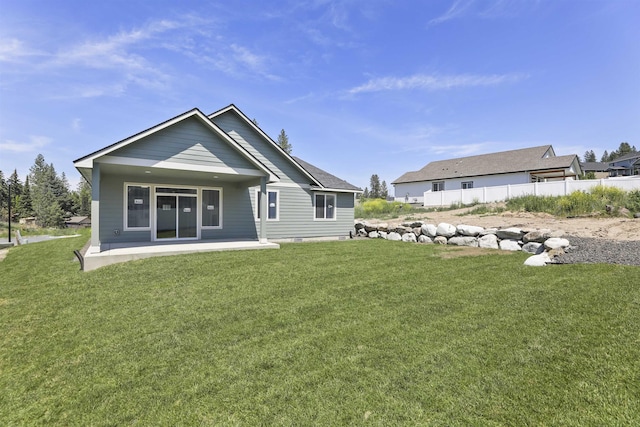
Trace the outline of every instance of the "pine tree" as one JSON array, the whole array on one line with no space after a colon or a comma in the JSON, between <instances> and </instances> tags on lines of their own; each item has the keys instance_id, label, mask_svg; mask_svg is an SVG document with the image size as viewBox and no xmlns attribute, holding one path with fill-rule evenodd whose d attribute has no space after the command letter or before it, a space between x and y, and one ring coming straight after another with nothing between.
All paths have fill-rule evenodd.
<instances>
[{"instance_id":1,"label":"pine tree","mask_svg":"<svg viewBox=\"0 0 640 427\"><path fill-rule=\"evenodd\" d=\"M362 197L363 199L367 199L370 198L370 194L368 189L366 186L363 192Z\"/></svg>"},{"instance_id":2,"label":"pine tree","mask_svg":"<svg viewBox=\"0 0 640 427\"><path fill-rule=\"evenodd\" d=\"M381 194L381 186L379 178L377 174L373 174L370 179L370 192L369 194L371 198L378 198L382 197Z\"/></svg>"},{"instance_id":3,"label":"pine tree","mask_svg":"<svg viewBox=\"0 0 640 427\"><path fill-rule=\"evenodd\" d=\"M7 208L8 210L8 189L7 182L5 182L4 175L0 169L0 219L5 220L8 213Z\"/></svg>"},{"instance_id":4,"label":"pine tree","mask_svg":"<svg viewBox=\"0 0 640 427\"><path fill-rule=\"evenodd\" d=\"M601 158L601 162L609 162L609 155L607 151L608 150L605 150Z\"/></svg>"},{"instance_id":5,"label":"pine tree","mask_svg":"<svg viewBox=\"0 0 640 427\"><path fill-rule=\"evenodd\" d=\"M387 186L386 181L383 180L381 184L380 197L386 200L388 197L388 190Z\"/></svg>"},{"instance_id":6,"label":"pine tree","mask_svg":"<svg viewBox=\"0 0 640 427\"><path fill-rule=\"evenodd\" d=\"M596 156L594 151L592 150L587 150L584 155L584 162L596 162Z\"/></svg>"},{"instance_id":7,"label":"pine tree","mask_svg":"<svg viewBox=\"0 0 640 427\"><path fill-rule=\"evenodd\" d=\"M16 204L16 211L19 218L23 218L30 217L34 216L33 207L32 209L31 193L29 181L29 176L27 176L23 188L22 194Z\"/></svg>"},{"instance_id":8,"label":"pine tree","mask_svg":"<svg viewBox=\"0 0 640 427\"><path fill-rule=\"evenodd\" d=\"M63 225L63 212L54 189L60 192L61 186L55 173L55 169L51 166L47 164L41 153L36 158L34 164L30 169L30 173L32 184L31 193L33 209L38 225L45 227L55 227Z\"/></svg>"},{"instance_id":9,"label":"pine tree","mask_svg":"<svg viewBox=\"0 0 640 427\"><path fill-rule=\"evenodd\" d=\"M286 134L284 129L282 129L278 137L277 143L287 154L291 154L292 150L292 147Z\"/></svg>"}]
</instances>

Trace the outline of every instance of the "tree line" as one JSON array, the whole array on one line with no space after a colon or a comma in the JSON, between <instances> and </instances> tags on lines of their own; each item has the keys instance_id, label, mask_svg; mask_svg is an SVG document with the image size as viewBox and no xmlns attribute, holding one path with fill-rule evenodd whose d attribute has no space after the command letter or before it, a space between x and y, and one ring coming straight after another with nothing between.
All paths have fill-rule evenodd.
<instances>
[{"instance_id":1,"label":"tree line","mask_svg":"<svg viewBox=\"0 0 640 427\"><path fill-rule=\"evenodd\" d=\"M0 218L4 221L8 221L9 191L11 195L11 222L17 221L22 218L35 217L36 224L43 227L63 227L66 219L72 216L89 216L91 212L91 190L89 185L83 178L75 190L71 190L66 176L64 172L58 175L53 164L48 164L42 154L38 154L24 181L20 179L16 169L6 180L4 173L0 170Z\"/></svg>"},{"instance_id":2,"label":"tree line","mask_svg":"<svg viewBox=\"0 0 640 427\"><path fill-rule=\"evenodd\" d=\"M365 188L361 197L365 199L374 198L378 198L387 199L389 195L387 185L385 181L380 181L378 174L373 174L370 178L370 186Z\"/></svg>"},{"instance_id":3,"label":"tree line","mask_svg":"<svg viewBox=\"0 0 640 427\"><path fill-rule=\"evenodd\" d=\"M631 146L628 142L622 142L619 146L617 150L614 150L609 153L606 149L600 158L600 162L612 162L619 158L628 154L634 153L638 152L635 146ZM587 150L584 155L583 160L585 162L598 162L595 152L592 150Z\"/></svg>"}]
</instances>

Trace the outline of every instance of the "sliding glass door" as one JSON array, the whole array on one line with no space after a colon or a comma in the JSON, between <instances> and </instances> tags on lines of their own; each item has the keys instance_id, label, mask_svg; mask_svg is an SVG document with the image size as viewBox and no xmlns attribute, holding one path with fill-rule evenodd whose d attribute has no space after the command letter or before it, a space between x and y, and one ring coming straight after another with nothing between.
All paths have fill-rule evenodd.
<instances>
[{"instance_id":1,"label":"sliding glass door","mask_svg":"<svg viewBox=\"0 0 640 427\"><path fill-rule=\"evenodd\" d=\"M156 240L171 239L193 239L197 238L197 196L195 190L185 189L163 188L156 189ZM162 193L175 193L173 194L157 194ZM187 193L185 194L174 194L176 193Z\"/></svg>"}]
</instances>

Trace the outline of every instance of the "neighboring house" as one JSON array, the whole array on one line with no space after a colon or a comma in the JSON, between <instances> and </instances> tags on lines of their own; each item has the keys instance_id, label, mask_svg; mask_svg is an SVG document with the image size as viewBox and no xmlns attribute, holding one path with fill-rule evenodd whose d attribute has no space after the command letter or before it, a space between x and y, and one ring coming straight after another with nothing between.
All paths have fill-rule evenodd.
<instances>
[{"instance_id":1,"label":"neighboring house","mask_svg":"<svg viewBox=\"0 0 640 427\"><path fill-rule=\"evenodd\" d=\"M577 179L582 173L577 155L556 156L551 145L535 147L431 162L418 171L407 172L393 182L396 200L412 201L413 198L422 198L425 192L466 189L557 180Z\"/></svg>"},{"instance_id":2,"label":"neighboring house","mask_svg":"<svg viewBox=\"0 0 640 427\"><path fill-rule=\"evenodd\" d=\"M267 243L267 239L295 239L348 236L353 227L355 195L360 189L316 167L290 156L233 104L207 116L196 108L123 140L76 160L73 164L92 186L92 231L90 253L100 252L101 245L142 242L218 241L249 240Z\"/></svg>"},{"instance_id":3,"label":"neighboring house","mask_svg":"<svg viewBox=\"0 0 640 427\"><path fill-rule=\"evenodd\" d=\"M606 178L610 176L609 171L609 163L605 162L580 162L580 166L584 175L590 172L594 173L595 178L598 179Z\"/></svg>"},{"instance_id":4,"label":"neighboring house","mask_svg":"<svg viewBox=\"0 0 640 427\"><path fill-rule=\"evenodd\" d=\"M91 226L91 220L89 217L85 216L74 216L65 221L65 225L69 228L86 228Z\"/></svg>"},{"instance_id":5,"label":"neighboring house","mask_svg":"<svg viewBox=\"0 0 640 427\"><path fill-rule=\"evenodd\" d=\"M640 174L640 152L634 152L620 157L608 163L609 167L608 169L611 177L622 176L631 176Z\"/></svg>"}]
</instances>

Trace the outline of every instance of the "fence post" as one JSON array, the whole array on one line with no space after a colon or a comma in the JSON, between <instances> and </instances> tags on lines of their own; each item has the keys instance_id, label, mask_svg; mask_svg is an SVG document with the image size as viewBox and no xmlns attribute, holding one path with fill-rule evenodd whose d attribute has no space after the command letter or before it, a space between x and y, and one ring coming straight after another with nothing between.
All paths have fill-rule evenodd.
<instances>
[{"instance_id":1,"label":"fence post","mask_svg":"<svg viewBox=\"0 0 640 427\"><path fill-rule=\"evenodd\" d=\"M487 203L487 197L486 193L487 191L487 187L485 187L487 186L483 187L483 203Z\"/></svg>"}]
</instances>

